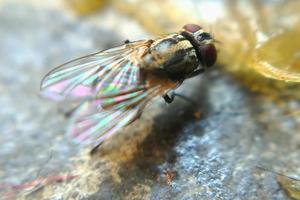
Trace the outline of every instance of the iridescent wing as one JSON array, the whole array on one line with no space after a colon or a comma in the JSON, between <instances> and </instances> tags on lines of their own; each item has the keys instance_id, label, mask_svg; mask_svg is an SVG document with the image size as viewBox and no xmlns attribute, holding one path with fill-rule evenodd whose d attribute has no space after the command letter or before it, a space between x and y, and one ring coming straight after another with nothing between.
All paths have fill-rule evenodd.
<instances>
[{"instance_id":1,"label":"iridescent wing","mask_svg":"<svg viewBox=\"0 0 300 200\"><path fill-rule=\"evenodd\" d=\"M41 85L41 92L43 96L56 101L89 99L99 95L115 94L120 92L122 90L134 89L136 86L141 84L138 63L138 59L148 50L149 46L152 42L150 39L146 41L138 41L113 48L93 54L76 59L57 67L46 75L43 79Z\"/></svg>"},{"instance_id":2,"label":"iridescent wing","mask_svg":"<svg viewBox=\"0 0 300 200\"><path fill-rule=\"evenodd\" d=\"M162 90L162 86L158 86L151 88L142 88L133 92L124 93L120 95L115 95L103 98L100 98L93 101L88 101L81 105L71 120L71 122L68 131L68 135L77 143L87 145L97 146L105 140L110 137L117 132L121 128L126 126L138 118L141 114L143 109L146 105L149 100L154 97L160 94Z\"/></svg>"},{"instance_id":3,"label":"iridescent wing","mask_svg":"<svg viewBox=\"0 0 300 200\"><path fill-rule=\"evenodd\" d=\"M71 123L68 130L68 134L76 143L85 144L97 145L115 133L121 128L129 124L139 117L143 109L149 100L155 96L163 93L166 89L170 89L164 78L155 75L147 74L147 79L141 71L139 64L139 60L147 51L152 41L138 41L77 59L56 68L45 76L41 85L42 94L51 99L58 101L84 99L86 100L76 111L71 119Z\"/></svg>"}]
</instances>

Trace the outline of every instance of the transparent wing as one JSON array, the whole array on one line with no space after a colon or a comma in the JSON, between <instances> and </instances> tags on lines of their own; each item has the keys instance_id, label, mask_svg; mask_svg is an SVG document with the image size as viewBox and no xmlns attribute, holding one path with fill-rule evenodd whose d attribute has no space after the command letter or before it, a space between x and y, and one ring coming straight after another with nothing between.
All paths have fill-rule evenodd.
<instances>
[{"instance_id":1,"label":"transparent wing","mask_svg":"<svg viewBox=\"0 0 300 200\"><path fill-rule=\"evenodd\" d=\"M162 86L157 86L152 88L142 88L133 92L132 91L124 92L123 94L108 96L110 97L100 98L93 101L88 101L81 105L73 117L71 123L69 127L68 134L74 142L82 144L96 146L117 132L121 128L126 126L138 118L141 114L143 109L149 100L155 96L161 94L162 90Z\"/></svg>"},{"instance_id":2,"label":"transparent wing","mask_svg":"<svg viewBox=\"0 0 300 200\"><path fill-rule=\"evenodd\" d=\"M68 100L85 99L101 95L115 94L120 92L122 90L129 90L134 88L141 84L140 74L138 64L138 60L147 50L152 41L146 40L148 41L138 41L113 48L73 60L58 67L48 73L43 79L41 85L41 91L42 95L53 100L59 101Z\"/></svg>"},{"instance_id":3,"label":"transparent wing","mask_svg":"<svg viewBox=\"0 0 300 200\"><path fill-rule=\"evenodd\" d=\"M175 82L167 83L169 78L153 73L140 73L139 60L147 51L152 41L140 41L128 44L83 57L69 62L56 68L47 74L43 80L41 86L42 94L51 99L59 101L66 100L86 100L76 111L71 119L71 123L68 129L68 135L76 142L82 144L88 144L96 146L114 134L121 128L129 124L139 117L143 109L149 100L155 96L162 94L167 90L174 86Z\"/></svg>"}]
</instances>

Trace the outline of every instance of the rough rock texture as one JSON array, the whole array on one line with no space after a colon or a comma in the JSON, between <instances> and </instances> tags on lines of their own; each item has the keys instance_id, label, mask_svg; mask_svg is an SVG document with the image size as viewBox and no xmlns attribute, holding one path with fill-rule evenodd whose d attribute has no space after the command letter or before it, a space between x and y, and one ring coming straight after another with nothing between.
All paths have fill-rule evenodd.
<instances>
[{"instance_id":1,"label":"rough rock texture","mask_svg":"<svg viewBox=\"0 0 300 200\"><path fill-rule=\"evenodd\" d=\"M87 18L77 18L56 6L42 7L37 4L8 1L0 4L0 64L1 68L0 79L0 122L0 183L18 184L41 177L67 173L80 175L68 182L50 184L43 189L24 197L28 199L66 199L70 198L85 199L289 199L277 182L275 174L258 169L257 165L296 176L299 171L300 158L299 143L299 117L285 114L286 110L298 110L300 106L298 102L290 99L280 104L262 96L252 94L229 75L218 69L213 70L199 78L185 82L178 92L190 97L194 102L188 102L178 98L170 105L166 105L159 97L146 110L142 118L125 129L106 143L92 157L87 153L79 153L77 147L69 143L63 134L68 120L64 116L57 105L38 97L39 83L42 77L50 68L69 59L117 44L128 38L132 40L146 35L134 22L110 9Z\"/></svg>"}]
</instances>

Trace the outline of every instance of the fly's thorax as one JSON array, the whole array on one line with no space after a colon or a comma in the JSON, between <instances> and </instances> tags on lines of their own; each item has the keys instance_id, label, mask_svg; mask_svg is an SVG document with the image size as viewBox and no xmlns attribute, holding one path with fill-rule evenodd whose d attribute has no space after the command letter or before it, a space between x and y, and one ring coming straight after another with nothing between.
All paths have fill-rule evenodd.
<instances>
[{"instance_id":1,"label":"fly's thorax","mask_svg":"<svg viewBox=\"0 0 300 200\"><path fill-rule=\"evenodd\" d=\"M195 49L192 45L186 38L179 34L171 34L171 35L155 40L151 46L148 53L143 57L143 62L142 66L149 70L153 70L158 69L163 70L171 76L182 77L191 73L198 67L198 61Z\"/></svg>"}]
</instances>

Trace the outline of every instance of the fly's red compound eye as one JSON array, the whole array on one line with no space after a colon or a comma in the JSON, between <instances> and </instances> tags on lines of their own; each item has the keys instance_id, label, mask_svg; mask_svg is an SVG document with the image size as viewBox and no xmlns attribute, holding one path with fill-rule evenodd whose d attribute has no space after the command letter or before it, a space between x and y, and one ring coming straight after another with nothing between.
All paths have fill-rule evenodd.
<instances>
[{"instance_id":1,"label":"fly's red compound eye","mask_svg":"<svg viewBox=\"0 0 300 200\"><path fill-rule=\"evenodd\" d=\"M207 44L200 47L200 52L203 60L207 67L209 67L215 64L217 57L217 51L214 45L212 44Z\"/></svg>"},{"instance_id":2,"label":"fly's red compound eye","mask_svg":"<svg viewBox=\"0 0 300 200\"><path fill-rule=\"evenodd\" d=\"M201 29L203 28L195 24L187 24L183 26L183 29L191 33L194 33L200 30Z\"/></svg>"}]
</instances>

